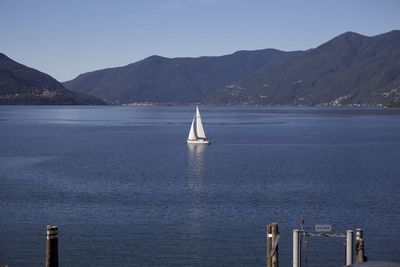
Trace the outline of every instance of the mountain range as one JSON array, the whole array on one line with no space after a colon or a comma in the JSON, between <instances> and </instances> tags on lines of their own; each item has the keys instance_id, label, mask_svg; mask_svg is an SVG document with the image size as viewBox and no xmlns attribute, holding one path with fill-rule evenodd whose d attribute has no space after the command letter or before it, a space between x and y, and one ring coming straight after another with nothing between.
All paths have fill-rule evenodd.
<instances>
[{"instance_id":1,"label":"mountain range","mask_svg":"<svg viewBox=\"0 0 400 267\"><path fill-rule=\"evenodd\" d=\"M0 53L0 104L103 104L107 103L116 104L144 103L181 104L200 103L222 105L286 105L303 106L326 105L334 106L349 105L377 105L400 106L400 30L393 31L370 37L351 32L344 33L315 48L304 51L282 51L274 49L267 49L251 51L239 51L229 55L193 58L167 58L159 56L151 56L142 60L125 66L94 71L82 74L72 80L62 84L46 74L18 63Z\"/></svg>"},{"instance_id":2,"label":"mountain range","mask_svg":"<svg viewBox=\"0 0 400 267\"><path fill-rule=\"evenodd\" d=\"M89 104L94 105L106 103L98 99L96 97L90 96L77 92L73 92L67 89L59 82L50 76L37 70L28 67L14 61L0 52L0 104L17 105L35 104L38 105L44 104L49 105L84 105Z\"/></svg>"},{"instance_id":3,"label":"mountain range","mask_svg":"<svg viewBox=\"0 0 400 267\"><path fill-rule=\"evenodd\" d=\"M252 51L240 51L230 55L215 57L185 58L167 58L159 56L152 56L132 64L122 67L106 69L82 74L75 79L64 83L66 87L72 90L93 95L112 103L148 102L165 103L187 103L202 102L205 98L226 85L246 77L262 67L283 62L297 56L303 52L287 52L271 49Z\"/></svg>"},{"instance_id":4,"label":"mountain range","mask_svg":"<svg viewBox=\"0 0 400 267\"><path fill-rule=\"evenodd\" d=\"M372 37L367 37L351 32L345 33L314 49L307 51L290 61L279 64L264 67L248 77L224 88L207 98L210 103L242 104L291 105L346 105L357 104L374 105L391 103L400 99L400 31L394 31Z\"/></svg>"},{"instance_id":5,"label":"mountain range","mask_svg":"<svg viewBox=\"0 0 400 267\"><path fill-rule=\"evenodd\" d=\"M271 49L252 51L240 51L230 55L215 57L183 58L167 58L159 56L152 56L127 66L105 69L82 74L70 81L64 83L65 87L74 91L93 95L111 103L149 102L156 103L198 103L232 105L357 105L376 105L400 102L400 31L396 30L371 37L364 36L353 32L344 33L317 47L309 50L288 52Z\"/></svg>"}]
</instances>

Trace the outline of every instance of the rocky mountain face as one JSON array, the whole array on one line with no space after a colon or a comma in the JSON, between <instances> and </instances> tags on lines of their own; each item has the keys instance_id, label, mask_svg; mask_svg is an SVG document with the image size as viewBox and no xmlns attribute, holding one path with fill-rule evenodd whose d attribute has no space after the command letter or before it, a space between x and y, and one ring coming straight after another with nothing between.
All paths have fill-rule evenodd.
<instances>
[{"instance_id":1,"label":"rocky mountain face","mask_svg":"<svg viewBox=\"0 0 400 267\"><path fill-rule=\"evenodd\" d=\"M83 74L72 80L64 83L67 88L75 91L90 94L112 103L150 102L163 103L188 103L201 102L218 89L248 76L263 67L279 64L299 56L304 52L299 51L287 52L271 49L252 51L240 51L230 55L215 57L185 58L168 58L157 56L152 56L138 62L122 67L105 69Z\"/></svg>"},{"instance_id":2,"label":"rocky mountain face","mask_svg":"<svg viewBox=\"0 0 400 267\"><path fill-rule=\"evenodd\" d=\"M67 89L60 83L50 76L37 70L28 67L14 61L5 55L0 53L0 104L4 104L15 105L19 104L23 105L30 104L66 105L77 104L105 104L104 102L94 97L71 91Z\"/></svg>"},{"instance_id":3,"label":"rocky mountain face","mask_svg":"<svg viewBox=\"0 0 400 267\"><path fill-rule=\"evenodd\" d=\"M297 57L287 61L263 67L250 76L235 83L228 85L207 97L207 103L218 104L300 105L371 105L395 103L400 102L400 31L397 30L371 37L367 37L353 32L347 32L314 49L309 50Z\"/></svg>"}]
</instances>

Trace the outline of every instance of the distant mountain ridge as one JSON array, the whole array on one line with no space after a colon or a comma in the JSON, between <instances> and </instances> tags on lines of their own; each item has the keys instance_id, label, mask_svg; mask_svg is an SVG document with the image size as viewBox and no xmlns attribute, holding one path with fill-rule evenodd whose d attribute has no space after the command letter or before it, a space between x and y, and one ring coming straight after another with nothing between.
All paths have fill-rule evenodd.
<instances>
[{"instance_id":1,"label":"distant mountain ridge","mask_svg":"<svg viewBox=\"0 0 400 267\"><path fill-rule=\"evenodd\" d=\"M207 97L207 103L222 104L299 105L371 105L395 103L400 100L400 31L397 30L371 37L367 37L353 32L344 33L314 49L308 51L298 57L286 62L265 67L237 83L222 88L215 93Z\"/></svg>"},{"instance_id":2,"label":"distant mountain ridge","mask_svg":"<svg viewBox=\"0 0 400 267\"><path fill-rule=\"evenodd\" d=\"M30 68L12 60L0 52L0 104L5 104L14 105L19 104L23 105L30 104L67 105L78 104L105 104L104 102L92 96L90 96L68 90L60 83L50 76L37 70Z\"/></svg>"},{"instance_id":3,"label":"distant mountain ridge","mask_svg":"<svg viewBox=\"0 0 400 267\"><path fill-rule=\"evenodd\" d=\"M216 57L182 58L167 58L159 56L152 56L137 62L121 67L100 70L83 74L72 80L64 83L66 87L72 90L93 95L110 102L117 103L144 102L171 103L185 103L202 102L208 96L223 86L244 78L253 73L262 67L286 61L303 53L302 51L286 52L273 49L265 49L253 51L239 51L234 54Z\"/></svg>"},{"instance_id":4,"label":"distant mountain ridge","mask_svg":"<svg viewBox=\"0 0 400 267\"><path fill-rule=\"evenodd\" d=\"M64 83L66 87L74 91L90 94L113 103L149 102L162 103L192 103L196 102L221 105L376 105L400 102L400 31L397 30L371 37L364 36L353 32L348 32L340 35L314 49L303 51L286 52L273 49L268 49L253 51L240 51L230 55L215 57L185 58L168 58L153 56L126 66L95 71L83 74L72 80Z\"/></svg>"}]
</instances>

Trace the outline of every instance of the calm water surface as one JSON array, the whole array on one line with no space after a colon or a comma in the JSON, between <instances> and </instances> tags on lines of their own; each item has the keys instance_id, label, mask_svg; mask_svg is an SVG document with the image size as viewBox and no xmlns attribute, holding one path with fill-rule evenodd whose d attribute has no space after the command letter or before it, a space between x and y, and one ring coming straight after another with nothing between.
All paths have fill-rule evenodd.
<instances>
[{"instance_id":1,"label":"calm water surface","mask_svg":"<svg viewBox=\"0 0 400 267\"><path fill-rule=\"evenodd\" d=\"M365 228L366 253L369 259L395 261L400 260L400 111L380 109L353 110L349 109L307 109L217 108L205 107L201 109L206 132L213 144L209 146L189 146L185 143L194 111L192 107L21 107L1 106L0 114L0 263L12 266L44 266L45 226L52 223L59 226L60 266L264 266L265 248L265 225L273 221L278 221L281 233L279 248L281 266L291 266L292 229L297 228L300 218L304 218L306 229L313 231L314 224L331 223L337 233L360 227ZM307 248L308 266L341 266L344 258L343 238L308 239Z\"/></svg>"}]
</instances>

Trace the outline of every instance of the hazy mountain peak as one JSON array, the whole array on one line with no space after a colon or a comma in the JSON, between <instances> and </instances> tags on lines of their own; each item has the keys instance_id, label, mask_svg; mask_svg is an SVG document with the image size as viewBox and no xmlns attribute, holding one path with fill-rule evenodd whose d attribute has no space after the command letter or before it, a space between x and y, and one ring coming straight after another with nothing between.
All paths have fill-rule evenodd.
<instances>
[{"instance_id":1,"label":"hazy mountain peak","mask_svg":"<svg viewBox=\"0 0 400 267\"><path fill-rule=\"evenodd\" d=\"M364 38L368 36L366 36L352 31L348 31L336 37L339 38Z\"/></svg>"},{"instance_id":2,"label":"hazy mountain peak","mask_svg":"<svg viewBox=\"0 0 400 267\"><path fill-rule=\"evenodd\" d=\"M144 60L149 61L160 61L169 59L169 58L158 55L153 55L148 57Z\"/></svg>"}]
</instances>

